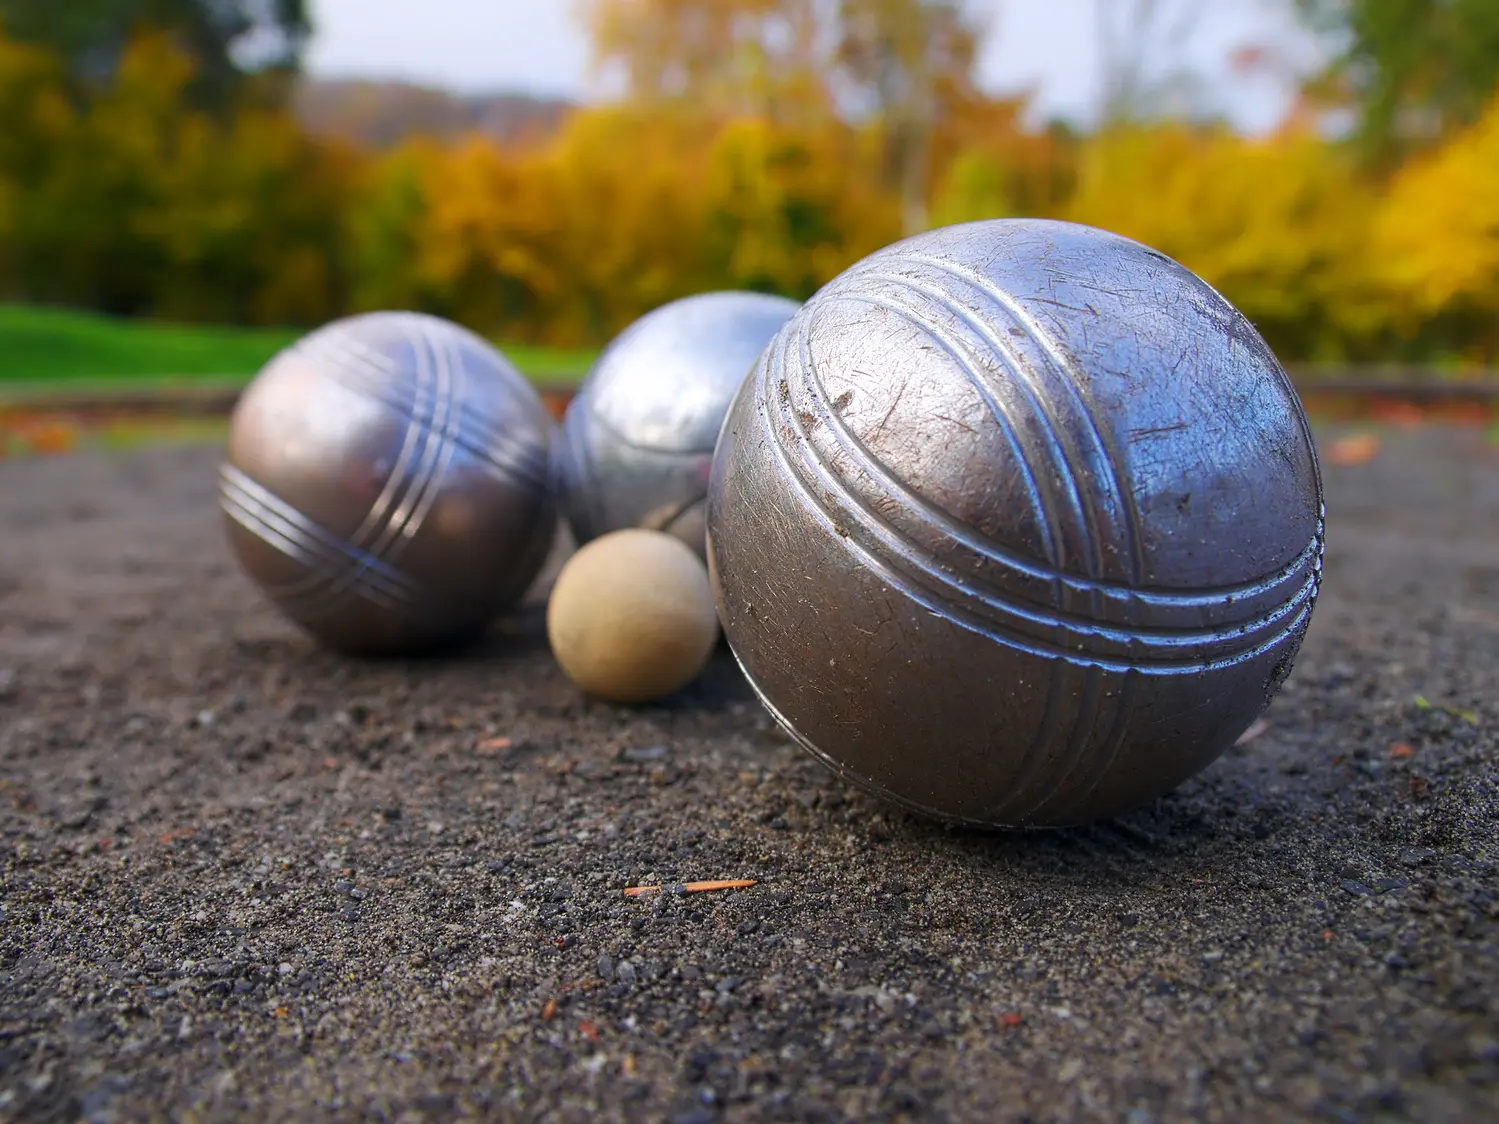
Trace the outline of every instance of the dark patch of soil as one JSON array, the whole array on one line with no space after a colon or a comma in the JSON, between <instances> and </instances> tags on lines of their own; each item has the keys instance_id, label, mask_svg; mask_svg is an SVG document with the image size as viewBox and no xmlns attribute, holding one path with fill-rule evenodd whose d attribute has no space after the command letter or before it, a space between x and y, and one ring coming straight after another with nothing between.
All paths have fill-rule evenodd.
<instances>
[{"instance_id":1,"label":"dark patch of soil","mask_svg":"<svg viewBox=\"0 0 1499 1124\"><path fill-rule=\"evenodd\" d=\"M0 975L0 1116L37 1120L174 1118L678 1120L1474 1120L1499 1118L1499 700L1499 460L1476 430L1391 433L1372 465L1328 469L1329 547L1325 590L1302 657L1259 736L1150 809L1089 829L1022 837L949 833L844 788L774 730L726 657L674 704L631 711L582 700L548 658L538 599L476 651L438 661L360 663L320 653L275 615L235 568L214 509L215 450L171 449L0 464L0 830L4 831ZM626 885L717 878L756 878L750 890L626 899Z\"/></svg>"}]
</instances>

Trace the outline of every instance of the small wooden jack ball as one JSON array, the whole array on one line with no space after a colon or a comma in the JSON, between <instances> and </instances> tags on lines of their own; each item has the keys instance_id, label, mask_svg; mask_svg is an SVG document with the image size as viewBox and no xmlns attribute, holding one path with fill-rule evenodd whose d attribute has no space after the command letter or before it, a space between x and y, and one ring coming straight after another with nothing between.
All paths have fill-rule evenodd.
<instances>
[{"instance_id":1,"label":"small wooden jack ball","mask_svg":"<svg viewBox=\"0 0 1499 1124\"><path fill-rule=\"evenodd\" d=\"M629 528L607 534L584 545L563 566L549 600L547 618L549 640L556 659L570 679L589 694L617 703L641 703L661 698L686 686L704 668L718 640L718 624L707 570L694 551L669 534Z\"/></svg>"}]
</instances>

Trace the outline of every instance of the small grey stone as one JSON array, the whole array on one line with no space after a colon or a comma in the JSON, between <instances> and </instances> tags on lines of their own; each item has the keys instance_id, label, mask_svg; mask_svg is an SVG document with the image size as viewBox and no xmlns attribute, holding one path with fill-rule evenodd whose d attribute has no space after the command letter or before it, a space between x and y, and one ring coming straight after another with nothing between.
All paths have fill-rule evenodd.
<instances>
[{"instance_id":1,"label":"small grey stone","mask_svg":"<svg viewBox=\"0 0 1499 1124\"><path fill-rule=\"evenodd\" d=\"M611 956L607 952L600 955L597 966L598 974L602 979L612 981L615 977L615 965Z\"/></svg>"},{"instance_id":2,"label":"small grey stone","mask_svg":"<svg viewBox=\"0 0 1499 1124\"><path fill-rule=\"evenodd\" d=\"M663 745L652 745L644 747L634 747L625 749L622 755L626 760L634 762L650 762L664 759L667 755L667 747Z\"/></svg>"},{"instance_id":3,"label":"small grey stone","mask_svg":"<svg viewBox=\"0 0 1499 1124\"><path fill-rule=\"evenodd\" d=\"M619 982L626 985L632 985L636 982L637 974L635 967L629 960L623 960L618 965L616 969L616 976Z\"/></svg>"}]
</instances>

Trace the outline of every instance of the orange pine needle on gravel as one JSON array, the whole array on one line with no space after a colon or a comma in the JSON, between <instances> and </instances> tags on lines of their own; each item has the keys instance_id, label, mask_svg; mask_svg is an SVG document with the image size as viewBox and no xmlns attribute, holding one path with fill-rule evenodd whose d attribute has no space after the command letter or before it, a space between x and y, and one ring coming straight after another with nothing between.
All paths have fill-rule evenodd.
<instances>
[{"instance_id":1,"label":"orange pine needle on gravel","mask_svg":"<svg viewBox=\"0 0 1499 1124\"><path fill-rule=\"evenodd\" d=\"M682 884L683 891L689 893L747 888L756 884L756 880L717 880L693 882ZM658 885L625 888L624 892L626 896L635 897L661 892L665 887Z\"/></svg>"}]
</instances>

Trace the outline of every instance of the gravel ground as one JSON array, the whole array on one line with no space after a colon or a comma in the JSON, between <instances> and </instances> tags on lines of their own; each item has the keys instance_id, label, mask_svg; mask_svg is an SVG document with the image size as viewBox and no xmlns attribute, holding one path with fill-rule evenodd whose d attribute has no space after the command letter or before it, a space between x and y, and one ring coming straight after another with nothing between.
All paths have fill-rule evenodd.
<instances>
[{"instance_id":1,"label":"gravel ground","mask_svg":"<svg viewBox=\"0 0 1499 1124\"><path fill-rule=\"evenodd\" d=\"M845 790L773 729L726 657L672 705L630 711L580 699L548 658L539 599L475 651L440 661L357 663L320 653L273 615L232 564L213 508L215 450L178 448L0 464L0 827L4 833L0 975L0 1115L31 1120L231 1119L1006 1120L1491 1120L1499 1118L1499 826L1494 669L1499 658L1499 456L1476 429L1390 433L1373 464L1327 470L1330 531L1326 586L1302 658L1259 735L1151 809L1090 829L1029 836L949 833ZM750 889L627 899L627 885L755 878Z\"/></svg>"}]
</instances>

